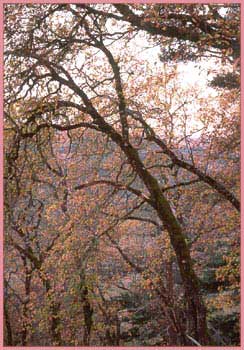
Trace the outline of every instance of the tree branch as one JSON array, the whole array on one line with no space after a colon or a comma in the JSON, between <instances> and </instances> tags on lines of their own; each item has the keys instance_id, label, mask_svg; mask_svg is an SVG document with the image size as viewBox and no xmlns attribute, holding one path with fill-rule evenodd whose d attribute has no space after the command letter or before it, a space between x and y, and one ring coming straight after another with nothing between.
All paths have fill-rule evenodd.
<instances>
[{"instance_id":1,"label":"tree branch","mask_svg":"<svg viewBox=\"0 0 244 350\"><path fill-rule=\"evenodd\" d=\"M107 185L112 186L120 190L130 191L132 193L141 198L145 201L149 203L151 203L151 201L149 197L148 197L139 190L136 189L130 186L120 183L109 180L96 180L91 182L90 182L79 185L74 188L75 190L79 190L90 187L100 185Z\"/></svg>"}]
</instances>

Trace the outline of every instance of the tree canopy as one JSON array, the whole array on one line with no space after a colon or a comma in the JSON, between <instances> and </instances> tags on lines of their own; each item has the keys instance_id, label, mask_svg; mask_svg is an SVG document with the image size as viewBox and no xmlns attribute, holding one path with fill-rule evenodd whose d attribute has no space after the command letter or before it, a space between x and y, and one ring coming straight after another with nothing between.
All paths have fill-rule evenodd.
<instances>
[{"instance_id":1,"label":"tree canopy","mask_svg":"<svg viewBox=\"0 0 244 350\"><path fill-rule=\"evenodd\" d=\"M240 138L239 5L119 4L5 4L4 30L5 50L4 92L5 198L5 345L80 345L235 345L239 343L238 317L239 313L239 152ZM225 333L226 327L232 328L229 337ZM186 82L192 73L192 81ZM14 326L16 316L19 322Z\"/></svg>"}]
</instances>

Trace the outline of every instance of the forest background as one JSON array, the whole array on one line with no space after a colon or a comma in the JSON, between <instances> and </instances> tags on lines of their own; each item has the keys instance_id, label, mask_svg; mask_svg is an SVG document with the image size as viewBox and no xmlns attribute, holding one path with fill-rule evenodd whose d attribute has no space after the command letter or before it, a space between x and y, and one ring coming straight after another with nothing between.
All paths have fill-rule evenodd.
<instances>
[{"instance_id":1,"label":"forest background","mask_svg":"<svg viewBox=\"0 0 244 350\"><path fill-rule=\"evenodd\" d=\"M240 204L239 200L240 116L240 4L187 5L177 4L48 4L42 5L10 4L4 6L4 156L4 217L5 221L4 248L4 327L5 345L65 346L132 345L239 345L239 288Z\"/></svg>"}]
</instances>

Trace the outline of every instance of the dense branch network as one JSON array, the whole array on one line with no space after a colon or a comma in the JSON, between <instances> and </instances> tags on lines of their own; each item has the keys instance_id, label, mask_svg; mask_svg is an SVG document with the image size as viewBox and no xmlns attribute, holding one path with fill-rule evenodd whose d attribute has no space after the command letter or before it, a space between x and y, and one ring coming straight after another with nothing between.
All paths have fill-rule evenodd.
<instances>
[{"instance_id":1,"label":"dense branch network","mask_svg":"<svg viewBox=\"0 0 244 350\"><path fill-rule=\"evenodd\" d=\"M164 316L170 324L168 338L181 345L198 344L205 345L211 343L206 318L206 307L203 301L201 288L192 257L192 247L201 238L198 232L191 236L189 211L195 204L204 207L204 193L211 203L217 200L231 215L233 223L241 207L236 194L237 181L231 186L218 178L218 171L208 170L208 162L213 153L207 141L198 162L193 159L198 156L185 131L183 138L186 144L187 157L173 132L178 118L187 119L189 112L186 107L188 99L176 107L172 101L178 89L168 90L176 82L176 75L159 77L150 70L149 78L145 77L144 69L130 51L130 45L143 32L164 46L168 39L195 46L200 55L212 48L231 62L238 57L239 46L235 6L229 8L229 17L220 14L216 6L193 6L133 5L116 4L112 5L63 4L33 6L30 14L28 7L20 5L12 18L6 6L6 70L5 107L6 139L12 150L6 153L6 219L10 224L7 239L8 247L15 249L22 262L19 272L25 274L25 295L29 298L32 281L39 279L44 290L42 302L50 314L49 325L52 345L62 345L62 300L58 296L59 290L65 295L67 285L71 293L64 299L68 306L76 292L67 270L71 269L78 287L77 307L82 313L82 344L88 346L91 342L98 297L106 304L101 286L109 282L97 272L97 287L90 276L98 265L96 258L105 259L103 252L109 242L125 264L133 270L156 294L160 300ZM140 261L123 249L123 230L130 232L130 221L143 230L144 225L154 229L163 240L167 231L171 254L166 259L163 250L158 248L162 261L167 262L166 278L148 279L155 272L146 259ZM175 262L178 269L185 302L178 309L174 294L172 266ZM28 344L28 302L23 308L22 346ZM110 329L105 332L106 343L120 342L120 329L116 317L116 334ZM13 342L8 307L5 311L9 342ZM11 25L20 17L21 27L13 34ZM196 192L200 199L191 204L190 191ZM230 111L234 110L235 90L230 97ZM103 306L98 306L107 320L111 319ZM137 79L131 80L133 67L138 69ZM161 103L159 96L163 85L165 102ZM179 208L181 197L188 202L184 208ZM42 198L40 207L33 204L38 197ZM57 282L49 277L55 273L57 267ZM61 256L62 269L55 265ZM169 109L168 94L174 111ZM216 126L215 116L209 121ZM195 224L202 230L202 221ZM216 230L224 226L216 223ZM214 131L210 136L215 141ZM156 123L150 121L155 116ZM80 316L77 311L77 323Z\"/></svg>"}]
</instances>

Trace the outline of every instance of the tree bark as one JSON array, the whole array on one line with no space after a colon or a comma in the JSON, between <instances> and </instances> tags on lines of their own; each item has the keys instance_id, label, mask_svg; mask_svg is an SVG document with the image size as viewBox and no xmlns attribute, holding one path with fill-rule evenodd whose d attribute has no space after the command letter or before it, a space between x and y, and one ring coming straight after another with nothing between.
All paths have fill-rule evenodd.
<instances>
[{"instance_id":1,"label":"tree bark","mask_svg":"<svg viewBox=\"0 0 244 350\"><path fill-rule=\"evenodd\" d=\"M5 299L4 306L4 316L6 329L7 337L7 344L4 344L8 346L12 346L14 345L13 340L13 336L11 324L8 311L7 302Z\"/></svg>"},{"instance_id":2,"label":"tree bark","mask_svg":"<svg viewBox=\"0 0 244 350\"><path fill-rule=\"evenodd\" d=\"M170 206L168 201L164 195L158 182L144 166L136 149L129 143L124 143L122 138L120 138L118 134L114 135L112 133L111 137L119 145L126 155L130 163L141 179L146 186L151 196L151 201L153 208L157 211L158 215L169 234L171 244L175 252L185 292L185 296L187 304L188 334L195 339L202 345L208 344L209 340L206 321L206 311L200 292L198 279L193 269L193 265L189 248L186 243L185 236L181 227Z\"/></svg>"},{"instance_id":3,"label":"tree bark","mask_svg":"<svg viewBox=\"0 0 244 350\"><path fill-rule=\"evenodd\" d=\"M83 341L83 346L89 346L90 342L91 330L92 330L93 320L92 315L93 317L93 308L90 302L88 295L88 289L86 285L85 276L85 272L81 270L80 277L80 289L81 301L83 305L84 328Z\"/></svg>"},{"instance_id":4,"label":"tree bark","mask_svg":"<svg viewBox=\"0 0 244 350\"><path fill-rule=\"evenodd\" d=\"M63 345L62 344L62 340L61 333L59 328L61 321L59 315L60 307L60 303L55 301L56 300L52 300L53 296L51 294L50 299L50 308L49 308L51 316L50 332L52 343L52 345L59 346ZM45 279L43 279L44 287L45 285L46 293L48 294L50 293L51 287L49 280Z\"/></svg>"}]
</instances>

